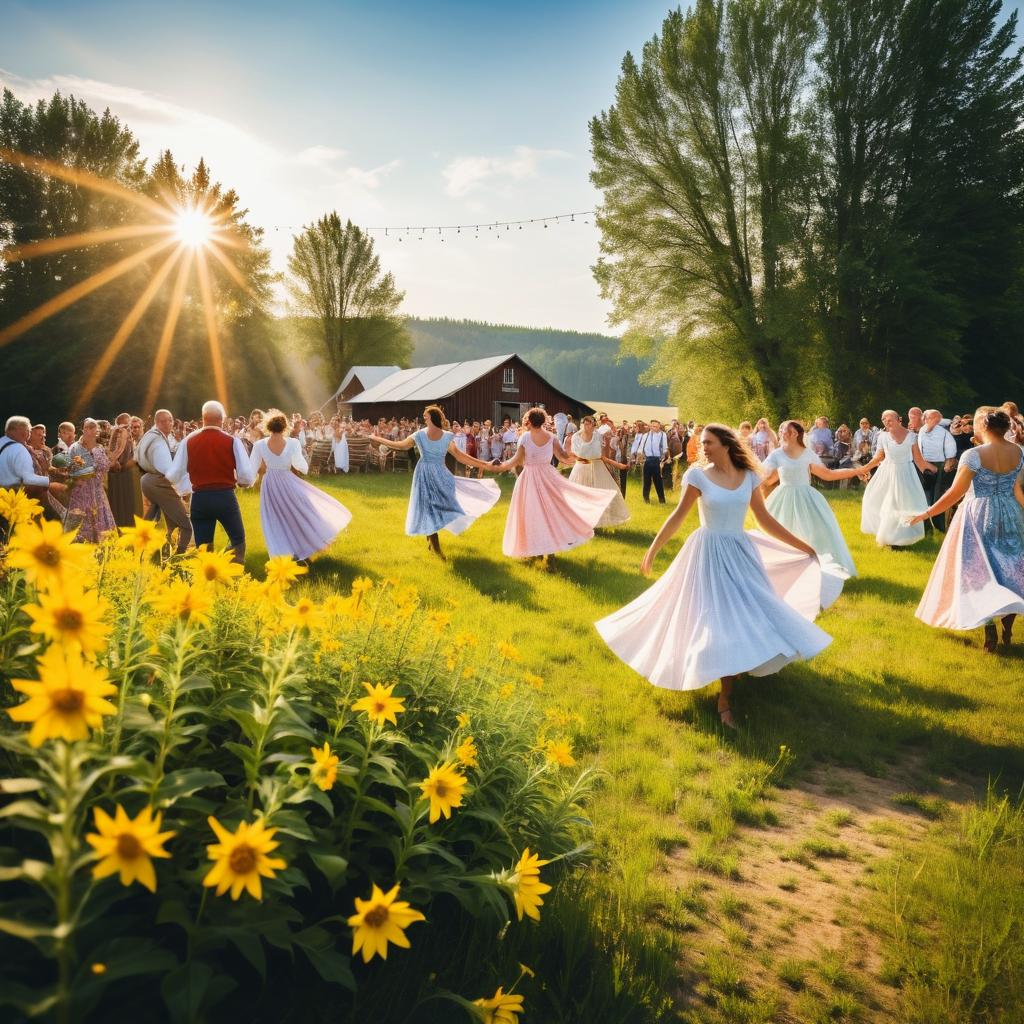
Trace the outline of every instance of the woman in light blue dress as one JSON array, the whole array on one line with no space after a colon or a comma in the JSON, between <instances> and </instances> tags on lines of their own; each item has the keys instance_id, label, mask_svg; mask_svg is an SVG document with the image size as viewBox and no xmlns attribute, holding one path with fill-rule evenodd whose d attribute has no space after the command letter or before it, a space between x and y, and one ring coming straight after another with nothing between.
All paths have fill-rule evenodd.
<instances>
[{"instance_id":1,"label":"woman in light blue dress","mask_svg":"<svg viewBox=\"0 0 1024 1024\"><path fill-rule=\"evenodd\" d=\"M813 547L820 557L829 556L851 577L858 575L856 568L834 513L823 495L810 484L812 475L824 480L848 479L862 474L860 467L843 470L826 469L818 455L805 447L803 425L790 419L781 424L779 431L781 446L768 454L762 464L767 474L762 486L768 487L777 480L780 486L766 497L766 507L769 513L788 530Z\"/></svg>"},{"instance_id":2,"label":"woman in light blue dress","mask_svg":"<svg viewBox=\"0 0 1024 1024\"><path fill-rule=\"evenodd\" d=\"M1011 423L1005 411L983 406L975 415L973 434L985 443L963 452L953 484L938 501L911 521L918 522L942 513L964 498L947 531L915 616L931 626L953 630L971 630L985 625L985 651L995 652L998 638L996 620L1002 620L1002 644L1010 645L1015 615L1024 614L1024 486L1021 475L1024 459L1020 447L1005 438Z\"/></svg>"},{"instance_id":3,"label":"woman in light blue dress","mask_svg":"<svg viewBox=\"0 0 1024 1024\"><path fill-rule=\"evenodd\" d=\"M444 560L438 537L439 530L445 529L456 535L462 533L478 518L493 507L500 497L500 489L495 481L454 476L445 465L445 454L451 454L458 462L473 468L495 471L496 467L468 455L455 444L453 434L440 406L430 405L424 411L425 427L406 438L397 441L374 435L369 440L396 450L409 450L416 446L420 457L414 470L405 531L409 536L426 536L431 550Z\"/></svg>"}]
</instances>

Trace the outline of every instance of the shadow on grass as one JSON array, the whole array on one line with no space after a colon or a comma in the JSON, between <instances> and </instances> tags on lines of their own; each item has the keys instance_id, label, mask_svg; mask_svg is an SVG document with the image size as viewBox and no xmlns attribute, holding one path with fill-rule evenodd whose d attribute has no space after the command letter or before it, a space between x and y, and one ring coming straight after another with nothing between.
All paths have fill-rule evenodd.
<instances>
[{"instance_id":1,"label":"shadow on grass","mask_svg":"<svg viewBox=\"0 0 1024 1024\"><path fill-rule=\"evenodd\" d=\"M505 560L454 556L449 562L455 575L462 578L481 594L494 600L511 603L525 609L538 610L538 606L534 598L534 590L527 581L520 579L510 571L512 565Z\"/></svg>"},{"instance_id":2,"label":"shadow on grass","mask_svg":"<svg viewBox=\"0 0 1024 1024\"><path fill-rule=\"evenodd\" d=\"M552 573L595 593L602 600L621 597L624 604L651 585L651 581L644 578L639 572L627 572L607 562L590 559L585 561L571 560L567 557L555 556L552 568Z\"/></svg>"},{"instance_id":3,"label":"shadow on grass","mask_svg":"<svg viewBox=\"0 0 1024 1024\"><path fill-rule=\"evenodd\" d=\"M901 605L911 604L916 607L922 593L917 587L876 576L859 576L846 583L845 592L851 595L868 595L878 597L889 603Z\"/></svg>"}]
</instances>

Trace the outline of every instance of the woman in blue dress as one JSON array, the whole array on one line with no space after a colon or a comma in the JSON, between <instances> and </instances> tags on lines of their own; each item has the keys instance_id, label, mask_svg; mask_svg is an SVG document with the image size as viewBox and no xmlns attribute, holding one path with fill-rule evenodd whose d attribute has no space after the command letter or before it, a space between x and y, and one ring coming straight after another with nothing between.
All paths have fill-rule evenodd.
<instances>
[{"instance_id":1,"label":"woman in blue dress","mask_svg":"<svg viewBox=\"0 0 1024 1024\"><path fill-rule=\"evenodd\" d=\"M454 534L461 534L478 518L493 507L500 497L500 489L495 481L454 476L445 465L445 454L450 454L459 462L472 468L495 471L497 467L469 456L454 443L454 436L441 408L432 404L423 411L425 426L408 437L397 441L372 434L370 441L397 450L418 449L419 457L413 475L405 532L411 536L426 536L431 550L444 560L438 537L439 530L445 529Z\"/></svg>"},{"instance_id":2,"label":"woman in blue dress","mask_svg":"<svg viewBox=\"0 0 1024 1024\"><path fill-rule=\"evenodd\" d=\"M1001 620L1003 646L1010 645L1015 615L1024 613L1024 488L1021 476L1024 458L1020 447L1005 438L1011 422L1005 410L982 406L974 417L974 435L984 443L963 453L952 485L938 501L911 520L916 523L940 514L964 498L947 531L915 616L931 626L954 630L971 630L985 625L985 651L994 652L998 641L996 620Z\"/></svg>"}]
</instances>

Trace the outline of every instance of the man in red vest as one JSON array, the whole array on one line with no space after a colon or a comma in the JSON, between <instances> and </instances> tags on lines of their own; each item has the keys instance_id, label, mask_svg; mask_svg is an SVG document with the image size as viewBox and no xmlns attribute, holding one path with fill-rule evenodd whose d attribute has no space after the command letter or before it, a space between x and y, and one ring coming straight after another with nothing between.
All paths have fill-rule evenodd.
<instances>
[{"instance_id":1,"label":"man in red vest","mask_svg":"<svg viewBox=\"0 0 1024 1024\"><path fill-rule=\"evenodd\" d=\"M245 530L235 491L236 486L249 487L256 477L251 469L249 457L241 441L221 429L227 413L218 401L207 401L202 408L203 427L185 437L177 449L170 472L165 475L169 483L178 484L188 475L192 486L191 519L195 543L212 549L216 525L218 521L226 532L235 562L243 563L245 554Z\"/></svg>"}]
</instances>

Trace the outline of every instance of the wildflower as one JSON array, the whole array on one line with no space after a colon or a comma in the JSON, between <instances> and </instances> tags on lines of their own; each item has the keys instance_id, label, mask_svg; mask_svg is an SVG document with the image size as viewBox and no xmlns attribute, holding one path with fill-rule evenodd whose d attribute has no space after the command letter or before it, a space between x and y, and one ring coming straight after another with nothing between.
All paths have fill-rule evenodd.
<instances>
[{"instance_id":1,"label":"wildflower","mask_svg":"<svg viewBox=\"0 0 1024 1024\"><path fill-rule=\"evenodd\" d=\"M456 757L460 764L466 767L478 767L478 751L473 737L469 735L456 750Z\"/></svg>"},{"instance_id":2,"label":"wildflower","mask_svg":"<svg viewBox=\"0 0 1024 1024\"><path fill-rule=\"evenodd\" d=\"M321 610L325 618L332 619L340 617L346 614L351 600L335 593L331 593L321 602Z\"/></svg>"},{"instance_id":3,"label":"wildflower","mask_svg":"<svg viewBox=\"0 0 1024 1024\"><path fill-rule=\"evenodd\" d=\"M231 554L227 550L217 551L208 550L204 546L197 548L185 564L185 569L195 580L213 584L216 583L229 584L236 578L242 576L244 572L243 566L234 561Z\"/></svg>"},{"instance_id":4,"label":"wildflower","mask_svg":"<svg viewBox=\"0 0 1024 1024\"><path fill-rule=\"evenodd\" d=\"M458 632L454 638L454 646L459 650L467 648L476 648L479 642L477 637L473 634L468 632Z\"/></svg>"},{"instance_id":5,"label":"wildflower","mask_svg":"<svg viewBox=\"0 0 1024 1024\"><path fill-rule=\"evenodd\" d=\"M503 993L503 989L500 985L492 998L481 998L474 1001L473 1005L480 1008L480 1018L483 1024L517 1024L519 1014L524 1012L523 1002L524 998L521 994Z\"/></svg>"},{"instance_id":6,"label":"wildflower","mask_svg":"<svg viewBox=\"0 0 1024 1024\"><path fill-rule=\"evenodd\" d=\"M46 587L67 580L85 570L93 561L93 556L87 545L74 544L74 535L63 532L60 522L45 521L23 524L15 532L9 543L7 561L10 567L23 569L27 579L39 587ZM5 514L0 507L0 516Z\"/></svg>"},{"instance_id":7,"label":"wildflower","mask_svg":"<svg viewBox=\"0 0 1024 1024\"><path fill-rule=\"evenodd\" d=\"M101 650L105 644L105 639L111 627L102 620L109 609L109 603L94 591L85 591L80 584L69 582L46 593L40 593L37 598L38 604L24 606L24 610L32 619L31 631L42 634L50 640L87 654Z\"/></svg>"},{"instance_id":8,"label":"wildflower","mask_svg":"<svg viewBox=\"0 0 1024 1024\"><path fill-rule=\"evenodd\" d=\"M577 763L572 755L571 745L568 740L552 740L548 739L543 747L546 760L561 767L571 767Z\"/></svg>"},{"instance_id":9,"label":"wildflower","mask_svg":"<svg viewBox=\"0 0 1024 1024\"><path fill-rule=\"evenodd\" d=\"M106 973L107 967L103 962L94 962L90 967L91 973L95 975L101 975Z\"/></svg>"},{"instance_id":10,"label":"wildflower","mask_svg":"<svg viewBox=\"0 0 1024 1024\"><path fill-rule=\"evenodd\" d=\"M529 673L524 674L524 682L535 690L541 690L544 686L544 679L540 676Z\"/></svg>"},{"instance_id":11,"label":"wildflower","mask_svg":"<svg viewBox=\"0 0 1024 1024\"><path fill-rule=\"evenodd\" d=\"M209 589L206 585L177 580L162 588L151 591L147 596L147 602L154 611L185 622L201 626L209 623L213 600Z\"/></svg>"},{"instance_id":12,"label":"wildflower","mask_svg":"<svg viewBox=\"0 0 1024 1024\"><path fill-rule=\"evenodd\" d=\"M12 679L13 688L28 696L30 700L7 710L13 721L34 723L28 737L30 744L36 748L49 738L60 738L70 742L88 737L90 729L102 725L102 716L116 713L116 707L104 698L116 692L116 688L109 680L105 672L84 660L79 652L65 650L58 646L51 646L37 660L38 680Z\"/></svg>"},{"instance_id":13,"label":"wildflower","mask_svg":"<svg viewBox=\"0 0 1024 1024\"><path fill-rule=\"evenodd\" d=\"M454 762L445 762L433 768L424 781L418 784L424 799L429 799L430 803L429 823L433 824L443 815L445 819L450 819L452 807L462 806L463 790L467 784L467 779L455 769Z\"/></svg>"},{"instance_id":14,"label":"wildflower","mask_svg":"<svg viewBox=\"0 0 1024 1024\"><path fill-rule=\"evenodd\" d=\"M462 674L462 680L468 680L472 678L474 674L474 669L468 666L463 669Z\"/></svg>"},{"instance_id":15,"label":"wildflower","mask_svg":"<svg viewBox=\"0 0 1024 1024\"><path fill-rule=\"evenodd\" d=\"M513 870L506 883L512 892L518 919L522 920L524 914L536 921L540 920L539 908L544 902L542 896L551 891L551 886L540 881L540 868L551 861L539 859L537 854L531 854L528 846L521 856L520 860Z\"/></svg>"},{"instance_id":16,"label":"wildflower","mask_svg":"<svg viewBox=\"0 0 1024 1024\"><path fill-rule=\"evenodd\" d=\"M285 604L281 616L282 620L289 625L296 628L313 628L320 620L320 611L316 604L309 598L301 598L293 605Z\"/></svg>"},{"instance_id":17,"label":"wildflower","mask_svg":"<svg viewBox=\"0 0 1024 1024\"><path fill-rule=\"evenodd\" d=\"M361 604L363 595L373 588L373 582L367 577L358 577L353 581L351 593L354 605L357 607Z\"/></svg>"},{"instance_id":18,"label":"wildflower","mask_svg":"<svg viewBox=\"0 0 1024 1024\"><path fill-rule=\"evenodd\" d=\"M211 815L207 820L220 842L206 846L209 858L216 862L203 880L203 886L216 888L216 895L223 895L230 887L232 900L237 900L244 889L259 901L262 897L261 877L274 878L274 871L286 868L284 859L268 857L269 852L277 848L280 844L272 839L277 829L266 827L261 819L251 824L242 821L234 834L229 832Z\"/></svg>"},{"instance_id":19,"label":"wildflower","mask_svg":"<svg viewBox=\"0 0 1024 1024\"><path fill-rule=\"evenodd\" d=\"M351 710L365 712L372 723L382 725L388 721L397 726L396 714L404 712L404 698L391 696L396 684L385 687L381 684L372 685L365 681L363 685L367 692L367 696L358 700L351 705Z\"/></svg>"},{"instance_id":20,"label":"wildflower","mask_svg":"<svg viewBox=\"0 0 1024 1024\"><path fill-rule=\"evenodd\" d=\"M447 629L451 622L451 616L447 613L437 611L433 611L428 614L427 619L428 624L433 631L439 635Z\"/></svg>"},{"instance_id":21,"label":"wildflower","mask_svg":"<svg viewBox=\"0 0 1024 1024\"><path fill-rule=\"evenodd\" d=\"M466 713L460 713L456 715L456 720L459 727L463 729L468 728L470 724L470 716Z\"/></svg>"},{"instance_id":22,"label":"wildflower","mask_svg":"<svg viewBox=\"0 0 1024 1024\"><path fill-rule=\"evenodd\" d=\"M337 778L337 767L340 758L331 751L329 744L325 741L323 748L310 747L314 761L314 765L310 772L310 778L322 791L329 791L334 785Z\"/></svg>"},{"instance_id":23,"label":"wildflower","mask_svg":"<svg viewBox=\"0 0 1024 1024\"><path fill-rule=\"evenodd\" d=\"M507 700L511 697L514 692L514 685L510 683L506 684L499 688L498 694L500 699Z\"/></svg>"},{"instance_id":24,"label":"wildflower","mask_svg":"<svg viewBox=\"0 0 1024 1024\"><path fill-rule=\"evenodd\" d=\"M265 569L266 573L266 583L274 584L285 590L300 576L308 572L308 567L299 564L289 556L282 555L268 559Z\"/></svg>"},{"instance_id":25,"label":"wildflower","mask_svg":"<svg viewBox=\"0 0 1024 1024\"><path fill-rule=\"evenodd\" d=\"M426 920L423 914L411 908L408 902L395 900L400 890L398 883L386 894L374 883L369 900L355 899L355 914L348 918L348 924L353 930L353 956L361 950L364 962L369 962L375 954L386 960L389 942L404 948L410 948L410 943L404 932L413 922Z\"/></svg>"},{"instance_id":26,"label":"wildflower","mask_svg":"<svg viewBox=\"0 0 1024 1024\"><path fill-rule=\"evenodd\" d=\"M167 536L166 531L161 529L158 523L134 515L134 526L123 528L117 541L118 545L133 552L141 558L158 552L167 542Z\"/></svg>"},{"instance_id":27,"label":"wildflower","mask_svg":"<svg viewBox=\"0 0 1024 1024\"><path fill-rule=\"evenodd\" d=\"M119 872L121 885L127 886L136 880L151 892L156 891L156 877L151 858L169 858L171 854L163 849L163 844L176 834L172 831L160 832L162 815L158 812L154 814L149 806L144 807L134 819L130 819L122 806L118 805L113 819L99 807L94 807L94 819L97 832L86 834L85 839L96 851L100 861L92 868L93 877L99 879Z\"/></svg>"},{"instance_id":28,"label":"wildflower","mask_svg":"<svg viewBox=\"0 0 1024 1024\"><path fill-rule=\"evenodd\" d=\"M519 651L516 647L509 643L502 641L497 644L497 650L501 657L509 661L515 662L519 661L520 657Z\"/></svg>"},{"instance_id":29,"label":"wildflower","mask_svg":"<svg viewBox=\"0 0 1024 1024\"><path fill-rule=\"evenodd\" d=\"M43 508L37 500L28 496L23 490L11 488L0 488L0 515L14 528L30 522L42 514Z\"/></svg>"},{"instance_id":30,"label":"wildflower","mask_svg":"<svg viewBox=\"0 0 1024 1024\"><path fill-rule=\"evenodd\" d=\"M525 964L519 963L518 965L520 969L521 976L528 976L531 978L535 978L536 976L535 972Z\"/></svg>"}]
</instances>

